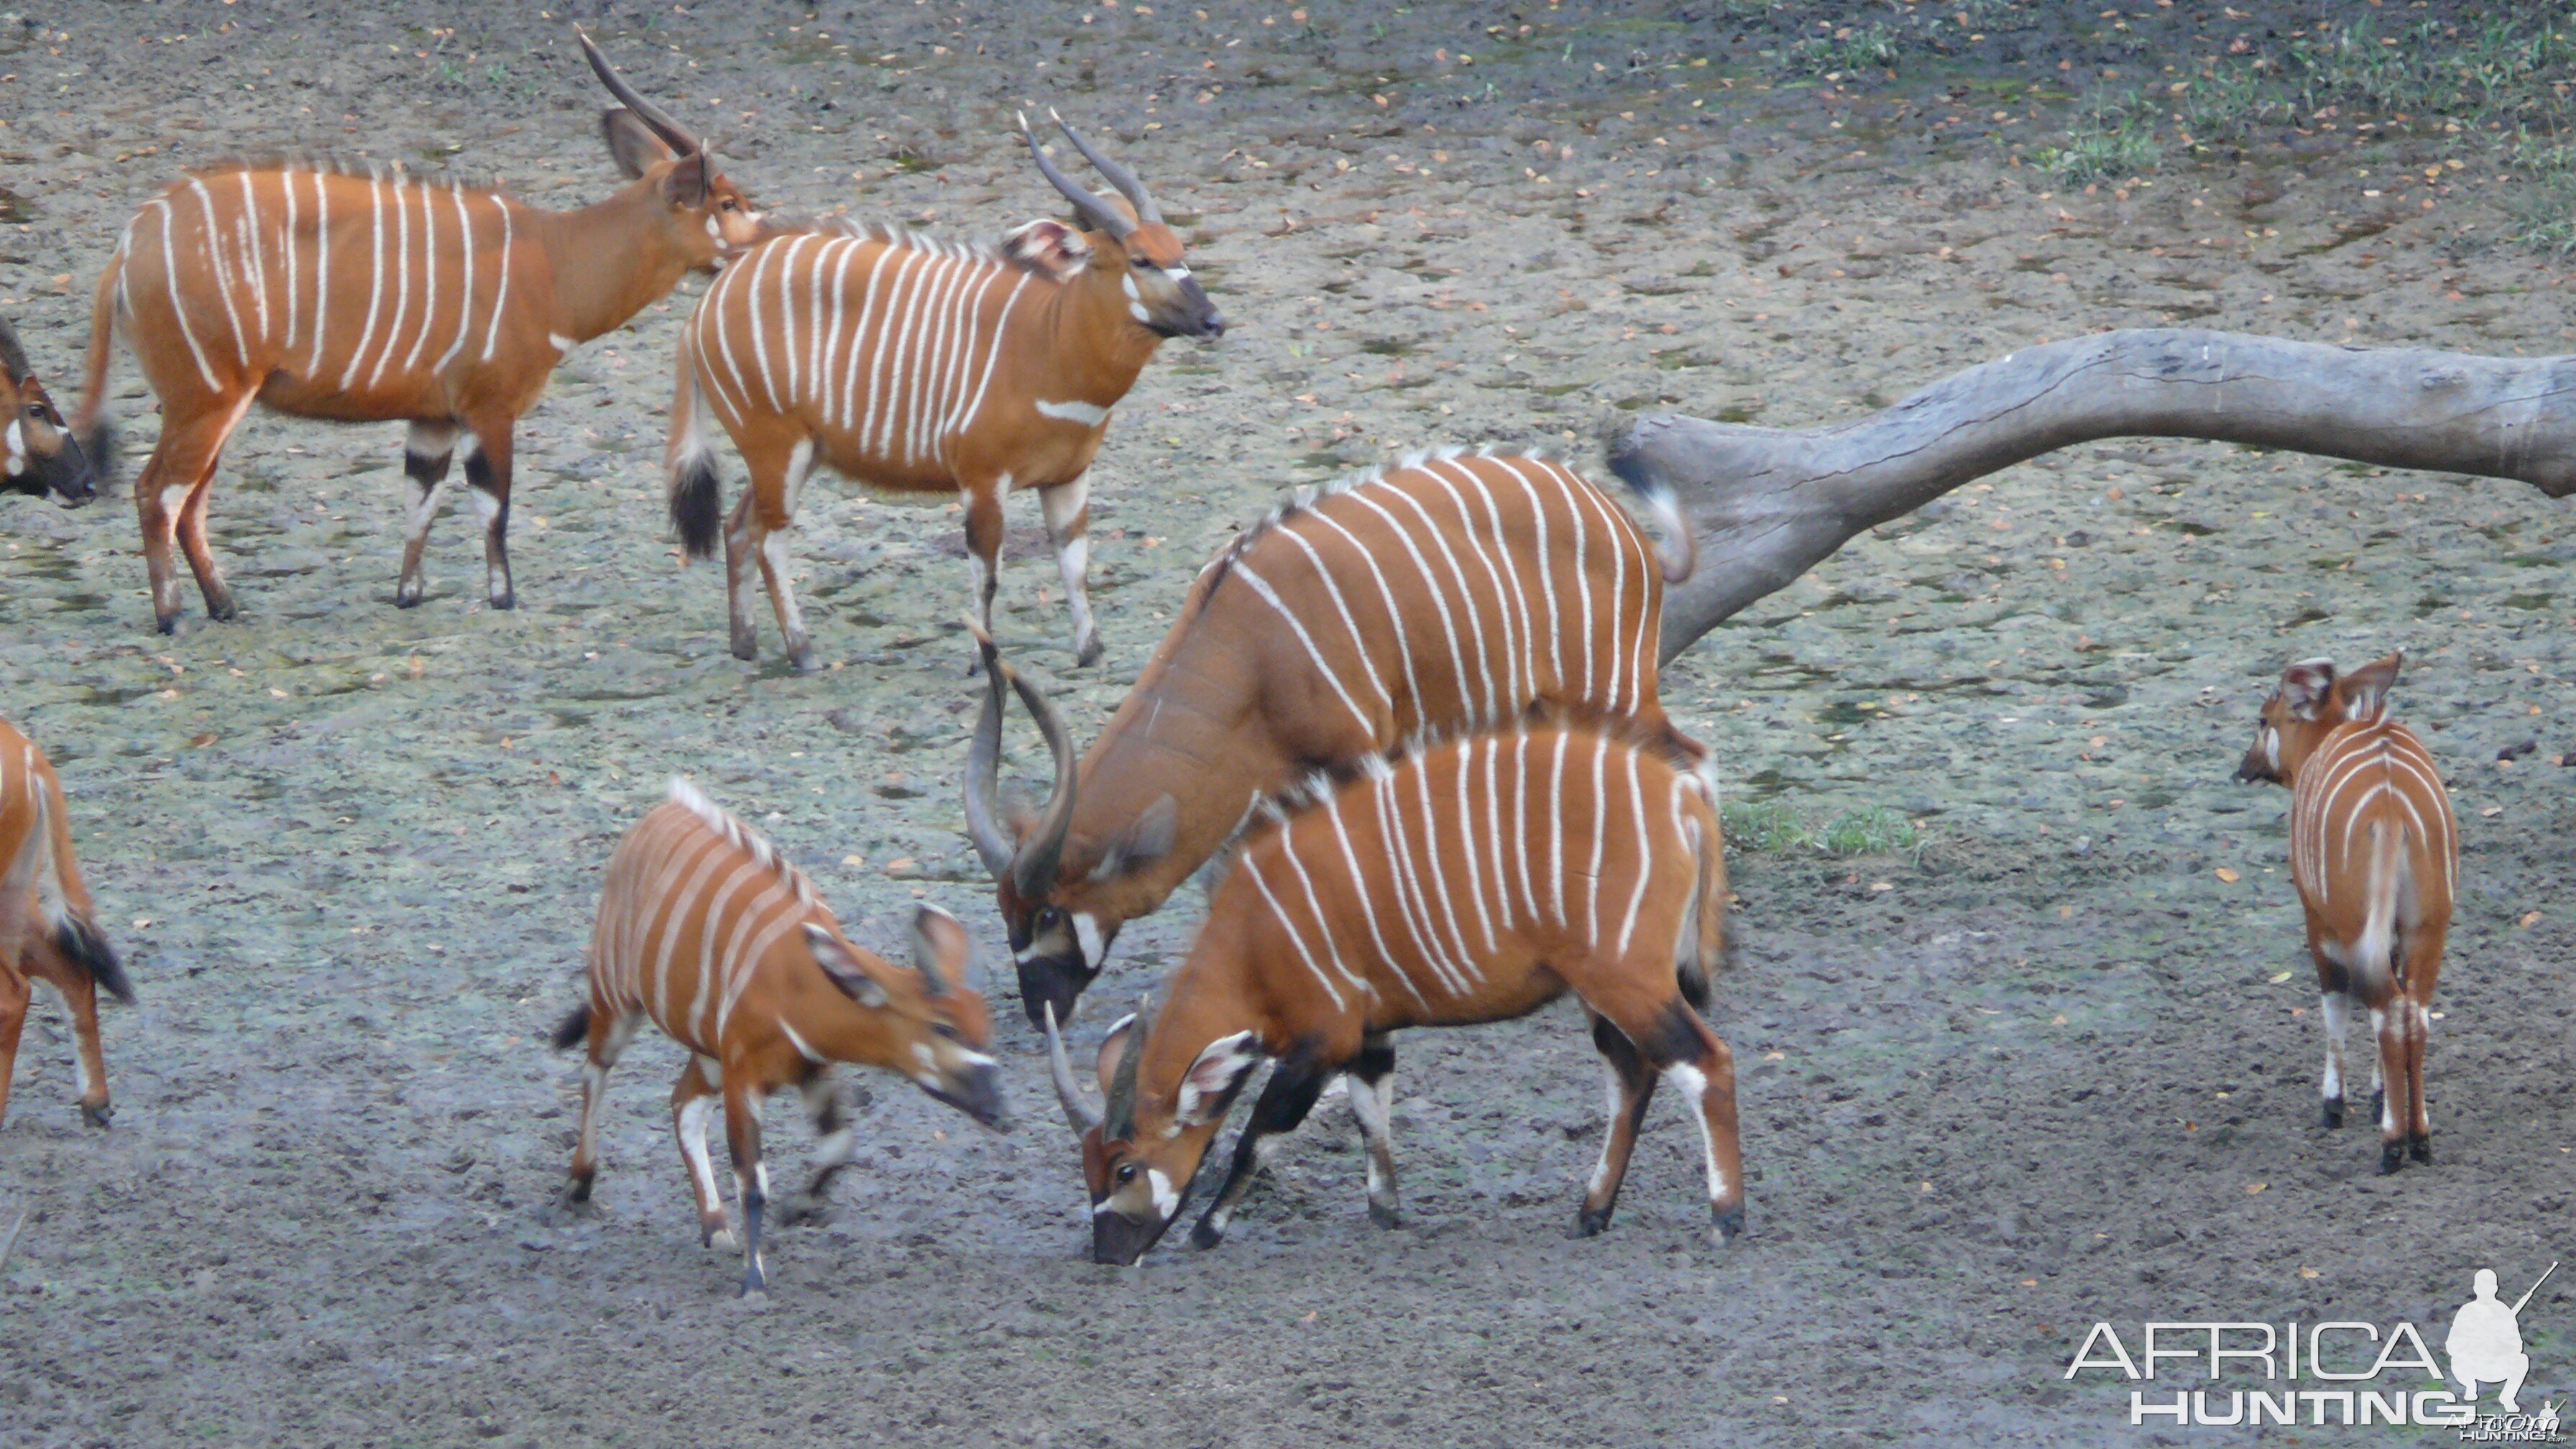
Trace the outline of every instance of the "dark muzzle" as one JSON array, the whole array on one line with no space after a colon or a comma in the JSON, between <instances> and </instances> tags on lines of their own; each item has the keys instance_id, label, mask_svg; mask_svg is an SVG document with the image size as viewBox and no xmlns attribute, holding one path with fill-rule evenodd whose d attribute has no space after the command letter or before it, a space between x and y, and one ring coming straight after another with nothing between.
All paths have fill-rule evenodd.
<instances>
[{"instance_id":1,"label":"dark muzzle","mask_svg":"<svg viewBox=\"0 0 2576 1449\"><path fill-rule=\"evenodd\" d=\"M1070 1024L1080 996L1098 973L1098 968L1085 963L1078 947L1026 957L1015 962L1024 1011L1033 1027L1044 1028L1044 1009L1052 1004L1059 1024Z\"/></svg>"}]
</instances>

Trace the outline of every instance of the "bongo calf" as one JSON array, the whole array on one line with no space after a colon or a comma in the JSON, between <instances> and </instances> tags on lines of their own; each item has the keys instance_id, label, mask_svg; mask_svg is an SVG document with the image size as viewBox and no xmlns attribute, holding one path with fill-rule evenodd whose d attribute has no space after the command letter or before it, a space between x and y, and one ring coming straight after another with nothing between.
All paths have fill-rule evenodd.
<instances>
[{"instance_id":1,"label":"bongo calf","mask_svg":"<svg viewBox=\"0 0 2576 1449\"><path fill-rule=\"evenodd\" d=\"M91 901L71 852L66 804L56 775L43 753L12 725L0 720L0 978L0 1117L4 1117L16 1052L31 999L31 980L43 980L60 992L74 1019L80 1109L91 1126L106 1127L112 1115L99 1037L96 997L99 988L130 1004L133 993L119 961L96 924Z\"/></svg>"},{"instance_id":2,"label":"bongo calf","mask_svg":"<svg viewBox=\"0 0 2576 1449\"><path fill-rule=\"evenodd\" d=\"M721 1097L743 1216L744 1293L766 1290L759 1243L769 1187L760 1147L760 1111L766 1099L784 1086L800 1087L823 1135L816 1174L780 1215L786 1224L819 1215L830 1180L849 1161L854 1135L841 1116L832 1067L845 1061L892 1070L988 1126L1003 1127L1005 1115L983 998L962 982L968 939L953 916L924 905L914 923L917 970L906 971L849 942L809 881L765 840L684 781L674 780L667 800L630 831L611 858L588 958L589 998L555 1032L559 1050L587 1042L580 1134L564 1199L569 1207L587 1203L596 1167L596 1119L608 1072L646 1016L693 1054L672 1092L674 1127L708 1246L734 1246L706 1145L707 1118Z\"/></svg>"},{"instance_id":3,"label":"bongo calf","mask_svg":"<svg viewBox=\"0 0 2576 1449\"><path fill-rule=\"evenodd\" d=\"M2388 716L2387 697L2402 659L2395 653L2340 678L2327 659L2291 664L2262 708L2260 730L2238 770L2238 779L2283 782L2293 790L2289 829L2292 874L2305 911L2308 944L2318 972L2327 1049L2321 1089L2323 1126L2342 1125L2344 1035L2354 998L2367 1008L2378 1045L2373 1074L2382 1139L2381 1173L2397 1172L2408 1154L2420 1163L2431 1161L2423 1075L2430 1007L2452 908L2457 869L2456 825L2447 792L2432 757L2418 736Z\"/></svg>"}]
</instances>

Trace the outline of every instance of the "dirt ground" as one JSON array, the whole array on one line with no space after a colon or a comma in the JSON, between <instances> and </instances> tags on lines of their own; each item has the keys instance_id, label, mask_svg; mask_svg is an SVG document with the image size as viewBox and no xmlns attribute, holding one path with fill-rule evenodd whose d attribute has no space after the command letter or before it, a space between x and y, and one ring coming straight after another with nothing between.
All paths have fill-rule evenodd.
<instances>
[{"instance_id":1,"label":"dirt ground","mask_svg":"<svg viewBox=\"0 0 2576 1449\"><path fill-rule=\"evenodd\" d=\"M441 521L426 605L397 612L400 429L253 418L229 450L212 520L244 617L154 637L128 503L0 505L0 700L61 768L81 857L142 998L106 1021L115 1127L80 1126L62 1015L38 1009L0 1143L0 1225L28 1214L0 1277L0 1442L31 1445L997 1443L1034 1445L2136 1443L2123 1385L2061 1373L2094 1320L2447 1321L2477 1266L2522 1283L2569 1249L2576 912L2568 906L2576 518L2526 487L2179 442L2082 447L2012 470L1861 542L1707 638L1666 673L1666 706L1721 754L1734 797L1903 808L1937 836L1920 858L1737 857L1742 960L1711 1012L1739 1055L1753 1231L1724 1251L1707 1244L1693 1128L1659 1103L1610 1234L1569 1237L1600 1129L1598 1065L1573 1010L1400 1044L1401 1229L1368 1224L1354 1127L1334 1101L1288 1144L1219 1252L1165 1248L1133 1272L1091 1266L1078 1166L1018 1011L996 1002L1021 1128L995 1137L889 1080L860 1083L862 1150L832 1225L778 1236L767 1305L736 1303L734 1264L699 1249L663 1101L676 1050L640 1042L614 1080L597 1221L556 1218L578 1076L541 1038L568 1005L606 853L675 772L693 776L809 866L858 939L892 949L916 899L968 920L997 997L1010 979L956 788L975 693L954 621L967 589L954 511L811 489L795 547L824 674L726 654L719 575L674 562L657 469L674 328L696 283L570 359L520 434L515 613L486 609L470 521ZM39 4L0 24L0 303L61 398L74 394L91 282L128 214L187 164L303 149L491 176L549 206L602 197L614 183L567 21L589 22L638 85L721 139L728 172L766 205L899 218L977 238L1058 208L1007 130L1014 107L1055 105L1103 134L1153 185L1234 327L1219 345L1170 344L1119 412L1095 477L1095 576L1109 663L1077 674L1032 505L1015 504L1004 641L1096 729L1206 554L1289 486L1442 442L1546 444L1597 467L1599 427L1650 408L1800 427L1858 416L1961 366L2083 329L2167 323L2497 353L2564 351L2569 276L2507 246L2493 165L2440 168L2439 140L2328 127L2087 191L2026 163L2105 70L2134 82L2331 9L1977 6L1995 29L1857 84L1785 76L1786 41L1903 7L1245 4L653 6ZM2430 1065L2437 1165L2379 1179L2369 1132L2312 1127L2319 1031L2280 826L2287 795L2229 779L2266 679L2290 658L2410 653L2398 697L2453 781L2465 856ZM2576 1385L2576 1279L2564 1272L2524 1316L2535 1395ZM1101 992L1141 991L1183 948L1201 901L1192 891L1123 936ZM782 1181L799 1175L811 1136L781 1103L769 1135ZM130 365L117 382L133 468L155 427Z\"/></svg>"}]
</instances>

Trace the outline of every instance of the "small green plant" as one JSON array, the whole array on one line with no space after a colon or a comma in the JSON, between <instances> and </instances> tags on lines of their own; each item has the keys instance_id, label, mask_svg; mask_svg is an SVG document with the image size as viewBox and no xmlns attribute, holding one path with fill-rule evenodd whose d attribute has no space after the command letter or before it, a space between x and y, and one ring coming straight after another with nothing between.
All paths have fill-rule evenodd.
<instances>
[{"instance_id":1,"label":"small green plant","mask_svg":"<svg viewBox=\"0 0 2576 1449\"><path fill-rule=\"evenodd\" d=\"M1802 74L1837 75L1867 69L1896 69L1903 49L1896 33L1883 23L1873 23L1865 27L1842 26L1830 34L1801 41L1789 47L1783 59L1791 71Z\"/></svg>"},{"instance_id":2,"label":"small green plant","mask_svg":"<svg viewBox=\"0 0 2576 1449\"><path fill-rule=\"evenodd\" d=\"M1832 856L1905 855L1918 857L1930 842L1930 835L1920 824L1885 806L1865 806L1841 812L1820 824L1785 802L1774 800L1725 801L1721 809L1721 826L1728 840L1742 850L1770 854L1813 851Z\"/></svg>"},{"instance_id":3,"label":"small green plant","mask_svg":"<svg viewBox=\"0 0 2576 1449\"><path fill-rule=\"evenodd\" d=\"M2043 167L2069 185L2123 179L2155 168L2163 154L2153 129L2154 109L2140 93L2134 91L2114 96L2097 95L2069 121L2066 145L2041 149L2035 157Z\"/></svg>"}]
</instances>

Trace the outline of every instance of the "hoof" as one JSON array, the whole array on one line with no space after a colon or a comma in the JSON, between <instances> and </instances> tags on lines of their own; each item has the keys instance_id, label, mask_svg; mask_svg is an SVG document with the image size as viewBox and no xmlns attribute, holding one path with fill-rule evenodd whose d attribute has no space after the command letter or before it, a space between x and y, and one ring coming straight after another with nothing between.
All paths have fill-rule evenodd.
<instances>
[{"instance_id":1,"label":"hoof","mask_svg":"<svg viewBox=\"0 0 2576 1449\"><path fill-rule=\"evenodd\" d=\"M112 1104L103 1100L94 1104L85 1102L80 1104L81 1113L84 1120L90 1127L102 1129L109 1127L114 1111Z\"/></svg>"},{"instance_id":2,"label":"hoof","mask_svg":"<svg viewBox=\"0 0 2576 1449\"><path fill-rule=\"evenodd\" d=\"M830 1205L821 1198L800 1194L787 1200L777 1209L776 1220L781 1227L810 1226L824 1226L831 1220Z\"/></svg>"},{"instance_id":3,"label":"hoof","mask_svg":"<svg viewBox=\"0 0 2576 1449\"><path fill-rule=\"evenodd\" d=\"M2411 1134L2408 1143L2408 1156L2418 1163L2429 1165L2433 1161L2430 1146L2429 1134Z\"/></svg>"},{"instance_id":4,"label":"hoof","mask_svg":"<svg viewBox=\"0 0 2576 1449\"><path fill-rule=\"evenodd\" d=\"M1209 1220L1203 1219L1192 1230L1189 1241L1193 1249L1206 1250L1216 1248L1222 1241L1224 1229Z\"/></svg>"},{"instance_id":5,"label":"hoof","mask_svg":"<svg viewBox=\"0 0 2576 1449\"><path fill-rule=\"evenodd\" d=\"M156 613L155 626L158 633L167 636L176 636L180 631L180 617L176 613L164 615Z\"/></svg>"},{"instance_id":6,"label":"hoof","mask_svg":"<svg viewBox=\"0 0 2576 1449\"><path fill-rule=\"evenodd\" d=\"M558 1198L555 1206L565 1216L578 1219L598 1219L602 1214L591 1198L588 1183L569 1185Z\"/></svg>"},{"instance_id":7,"label":"hoof","mask_svg":"<svg viewBox=\"0 0 2576 1449\"><path fill-rule=\"evenodd\" d=\"M217 622L232 622L237 618L238 608L229 598L219 604L208 603L207 614L210 620Z\"/></svg>"},{"instance_id":8,"label":"hoof","mask_svg":"<svg viewBox=\"0 0 2576 1449\"><path fill-rule=\"evenodd\" d=\"M490 607L497 611L515 611L515 593L504 593L490 598Z\"/></svg>"},{"instance_id":9,"label":"hoof","mask_svg":"<svg viewBox=\"0 0 2576 1449\"><path fill-rule=\"evenodd\" d=\"M398 590L393 602L397 608L407 610L417 607L422 601L423 593L418 588L406 591Z\"/></svg>"},{"instance_id":10,"label":"hoof","mask_svg":"<svg viewBox=\"0 0 2576 1449\"><path fill-rule=\"evenodd\" d=\"M1374 1225L1384 1229L1394 1229L1400 1226L1400 1216L1397 1205L1391 1203L1383 1204L1372 1201L1369 1206L1369 1216Z\"/></svg>"},{"instance_id":11,"label":"hoof","mask_svg":"<svg viewBox=\"0 0 2576 1449\"><path fill-rule=\"evenodd\" d=\"M1739 1205L1731 1208L1720 1209L1714 1212L1712 1233L1713 1241L1719 1246L1724 1246L1743 1235L1746 1229L1746 1209Z\"/></svg>"},{"instance_id":12,"label":"hoof","mask_svg":"<svg viewBox=\"0 0 2576 1449\"><path fill-rule=\"evenodd\" d=\"M739 1288L738 1298L765 1297L767 1292L765 1276L758 1267L746 1271Z\"/></svg>"},{"instance_id":13,"label":"hoof","mask_svg":"<svg viewBox=\"0 0 2576 1449\"><path fill-rule=\"evenodd\" d=\"M758 654L756 640L748 640L737 636L730 645L731 653L738 659L748 662L756 661Z\"/></svg>"},{"instance_id":14,"label":"hoof","mask_svg":"<svg viewBox=\"0 0 2576 1449\"><path fill-rule=\"evenodd\" d=\"M2339 1129L2344 1125L2345 1113L2343 1099L2339 1098L2323 1099L2319 1120L2320 1127L2327 1129Z\"/></svg>"},{"instance_id":15,"label":"hoof","mask_svg":"<svg viewBox=\"0 0 2576 1449\"><path fill-rule=\"evenodd\" d=\"M1105 656L1105 647L1096 637L1088 641L1077 645L1075 663L1078 668L1091 666L1099 662Z\"/></svg>"},{"instance_id":16,"label":"hoof","mask_svg":"<svg viewBox=\"0 0 2576 1449\"><path fill-rule=\"evenodd\" d=\"M702 1224L702 1246L714 1251L729 1254L740 1251L734 1234L729 1226L709 1226Z\"/></svg>"},{"instance_id":17,"label":"hoof","mask_svg":"<svg viewBox=\"0 0 2576 1449\"><path fill-rule=\"evenodd\" d=\"M2390 1141L2383 1144L2383 1149L2378 1169L2379 1176L2392 1175L2400 1171L2404 1164L2404 1144L2400 1141Z\"/></svg>"},{"instance_id":18,"label":"hoof","mask_svg":"<svg viewBox=\"0 0 2576 1449\"><path fill-rule=\"evenodd\" d=\"M799 674L813 674L819 671L820 665L815 653L810 645L804 645L792 650L789 657L792 668Z\"/></svg>"},{"instance_id":19,"label":"hoof","mask_svg":"<svg viewBox=\"0 0 2576 1449\"><path fill-rule=\"evenodd\" d=\"M1612 1216L1612 1208L1595 1209L1586 1207L1580 1210L1578 1218L1577 1236L1586 1238L1599 1235L1608 1229Z\"/></svg>"}]
</instances>

